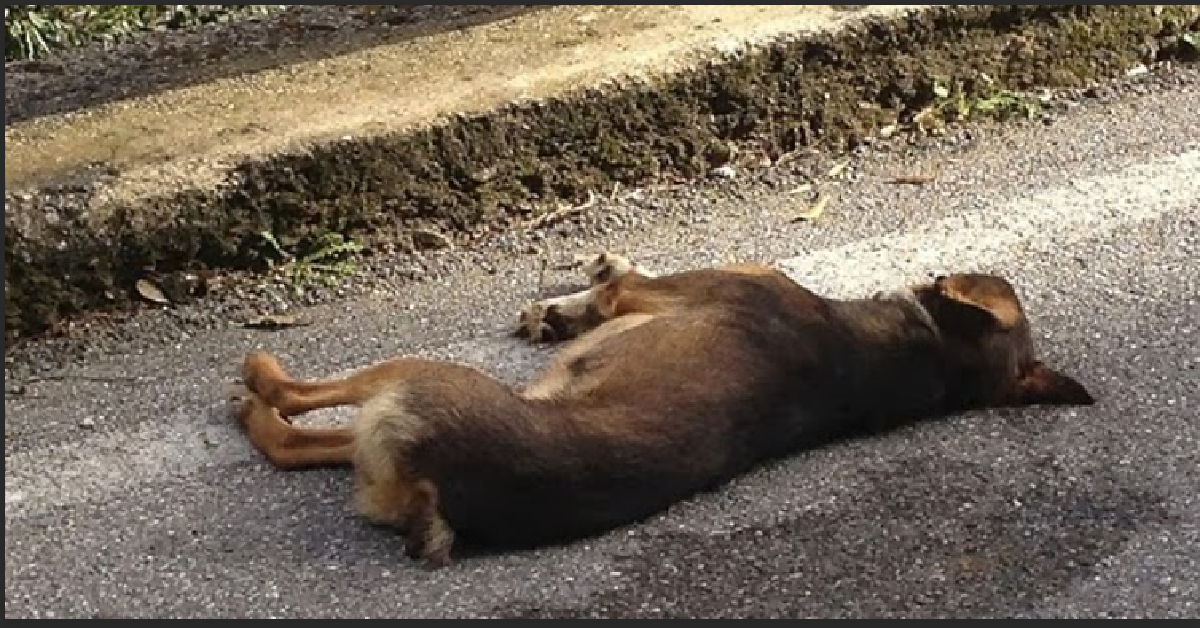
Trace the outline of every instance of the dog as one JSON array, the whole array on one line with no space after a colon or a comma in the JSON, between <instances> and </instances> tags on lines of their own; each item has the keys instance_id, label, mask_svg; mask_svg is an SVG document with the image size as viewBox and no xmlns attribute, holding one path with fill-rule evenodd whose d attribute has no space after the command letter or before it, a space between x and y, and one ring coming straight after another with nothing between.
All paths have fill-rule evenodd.
<instances>
[{"instance_id":1,"label":"dog","mask_svg":"<svg viewBox=\"0 0 1200 628\"><path fill-rule=\"evenodd\" d=\"M760 265L716 267L657 275L618 254L598 253L583 267L590 284L586 290L534 303L521 312L516 333L535 342L565 342L547 369L522 388L509 386L470 366L404 356L361 368L338 380L294 380L271 354L257 350L244 356L241 388L232 396L236 416L252 445L280 470L342 464L354 467L356 511L371 522L403 532L406 555L432 569L448 565L457 542L523 548L568 542L641 521L694 494L714 490L763 462L838 439L883 432L908 423L974 409L1051 404L1090 405L1095 400L1080 382L1038 360L1024 309L1011 283L999 276L969 273L940 276L928 283L848 301L818 296L773 268ZM297 427L288 420L309 410L344 405L358 406L354 422L346 428Z\"/></svg>"}]
</instances>

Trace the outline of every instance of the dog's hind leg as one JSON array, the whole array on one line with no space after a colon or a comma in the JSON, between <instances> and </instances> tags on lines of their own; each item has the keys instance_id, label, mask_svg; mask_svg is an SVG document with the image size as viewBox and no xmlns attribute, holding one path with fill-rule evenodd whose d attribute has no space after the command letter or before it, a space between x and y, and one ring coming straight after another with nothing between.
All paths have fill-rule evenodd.
<instances>
[{"instance_id":1,"label":"dog's hind leg","mask_svg":"<svg viewBox=\"0 0 1200 628\"><path fill-rule=\"evenodd\" d=\"M239 387L231 393L229 401L233 404L233 412L246 433L252 445L277 468L287 470L324 466L345 466L351 464L354 451L354 436L349 428L314 428L296 427L285 421L278 411L248 389Z\"/></svg>"},{"instance_id":2,"label":"dog's hind leg","mask_svg":"<svg viewBox=\"0 0 1200 628\"><path fill-rule=\"evenodd\" d=\"M399 358L378 363L358 370L343 378L319 380L297 380L292 378L273 356L261 351L253 351L245 357L242 368L245 385L278 411L284 419L316 409L348 405L359 406L377 395L388 386L415 376L428 369L428 363L422 360Z\"/></svg>"}]
</instances>

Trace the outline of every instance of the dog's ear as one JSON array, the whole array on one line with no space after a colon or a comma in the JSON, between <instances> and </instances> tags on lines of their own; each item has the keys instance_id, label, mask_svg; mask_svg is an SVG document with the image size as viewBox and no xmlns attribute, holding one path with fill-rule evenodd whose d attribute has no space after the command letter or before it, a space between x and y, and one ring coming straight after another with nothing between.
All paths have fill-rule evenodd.
<instances>
[{"instance_id":1,"label":"dog's ear","mask_svg":"<svg viewBox=\"0 0 1200 628\"><path fill-rule=\"evenodd\" d=\"M966 308L976 311L992 322L1001 330L1010 330L1019 326L1024 319L1016 294L1008 284L998 277L982 275L952 275L936 277L934 287L938 294L944 298Z\"/></svg>"},{"instance_id":2,"label":"dog's ear","mask_svg":"<svg viewBox=\"0 0 1200 628\"><path fill-rule=\"evenodd\" d=\"M1096 400L1082 384L1073 378L1050 368L1041 362L1034 362L1020 377L1017 382L1014 402L1018 405L1092 405Z\"/></svg>"}]
</instances>

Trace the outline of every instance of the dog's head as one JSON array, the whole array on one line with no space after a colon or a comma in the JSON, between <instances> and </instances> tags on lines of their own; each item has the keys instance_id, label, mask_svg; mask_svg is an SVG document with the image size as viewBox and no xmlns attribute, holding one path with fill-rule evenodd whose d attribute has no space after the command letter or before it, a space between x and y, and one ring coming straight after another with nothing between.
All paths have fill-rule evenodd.
<instances>
[{"instance_id":1,"label":"dog's head","mask_svg":"<svg viewBox=\"0 0 1200 628\"><path fill-rule=\"evenodd\" d=\"M1013 285L1001 277L985 274L955 274L937 277L932 283L912 287L913 295L929 314L943 339L955 377L954 390L949 391L953 405L963 409L970 408L1045 404L1066 405L1091 405L1095 400L1083 385L1071 377L1051 368L1036 358L1028 321Z\"/></svg>"}]
</instances>

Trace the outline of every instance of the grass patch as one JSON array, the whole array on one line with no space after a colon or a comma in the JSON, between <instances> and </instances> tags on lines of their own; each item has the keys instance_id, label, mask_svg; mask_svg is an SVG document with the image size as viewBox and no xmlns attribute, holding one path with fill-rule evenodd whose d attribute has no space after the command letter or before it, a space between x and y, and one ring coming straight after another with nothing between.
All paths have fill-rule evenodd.
<instances>
[{"instance_id":1,"label":"grass patch","mask_svg":"<svg viewBox=\"0 0 1200 628\"><path fill-rule=\"evenodd\" d=\"M328 286L353 273L356 267L355 256L365 250L361 244L338 233L327 232L318 237L311 247L297 254L287 251L276 236L269 231L262 231L261 235L274 257L268 262L272 270L284 278L293 292L297 297L302 296L305 290L316 282Z\"/></svg>"},{"instance_id":2,"label":"grass patch","mask_svg":"<svg viewBox=\"0 0 1200 628\"><path fill-rule=\"evenodd\" d=\"M147 31L177 29L213 23L220 23L251 15L262 14L288 5L5 5L5 60L33 60L48 56L59 50L100 42L107 47Z\"/></svg>"}]
</instances>

